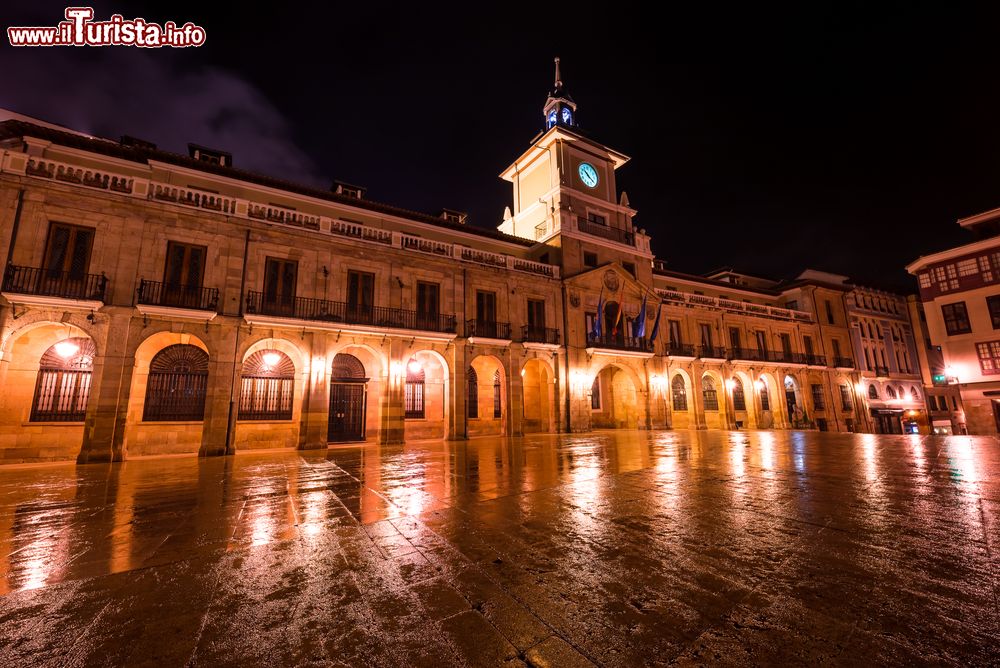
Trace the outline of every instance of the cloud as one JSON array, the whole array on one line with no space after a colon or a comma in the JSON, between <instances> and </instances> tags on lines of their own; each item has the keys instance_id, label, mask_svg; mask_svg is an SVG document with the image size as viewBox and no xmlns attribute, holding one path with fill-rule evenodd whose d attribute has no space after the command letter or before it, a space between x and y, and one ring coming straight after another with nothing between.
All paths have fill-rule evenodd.
<instances>
[{"instance_id":1,"label":"cloud","mask_svg":"<svg viewBox=\"0 0 1000 668\"><path fill-rule=\"evenodd\" d=\"M294 143L288 121L257 87L248 81L222 69L196 65L196 58L164 49L151 52L126 47L82 48L70 47L7 49L0 51L0 71L5 72L0 90L0 107L92 134L115 139L125 133L157 143L160 148L185 154L188 141L232 152L235 166L318 187L326 185L315 162Z\"/></svg>"}]
</instances>

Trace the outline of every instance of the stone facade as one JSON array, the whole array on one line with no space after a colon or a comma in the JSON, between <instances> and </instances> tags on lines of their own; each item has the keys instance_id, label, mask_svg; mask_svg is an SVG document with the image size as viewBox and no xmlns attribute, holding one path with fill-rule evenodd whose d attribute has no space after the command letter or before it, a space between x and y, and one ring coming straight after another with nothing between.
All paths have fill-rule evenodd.
<instances>
[{"instance_id":1,"label":"stone facade","mask_svg":"<svg viewBox=\"0 0 1000 668\"><path fill-rule=\"evenodd\" d=\"M813 428L843 431L872 430L851 352L848 288L811 275L784 284L728 271L701 277L669 271L652 256L649 236L632 222L636 212L615 185L615 170L629 159L581 134L571 120L552 123L504 173L515 194L497 233L468 226L455 211L432 217L367 200L362 189L338 185L331 192L302 187L212 163L203 147L196 158L164 153L142 142L113 142L17 120L0 123L0 244L8 251L0 308L0 456L6 463L66 459L88 462L157 454L219 455L257 448L323 448L332 442L367 440L381 443L610 428ZM554 89L549 106L565 94Z\"/></svg>"}]
</instances>

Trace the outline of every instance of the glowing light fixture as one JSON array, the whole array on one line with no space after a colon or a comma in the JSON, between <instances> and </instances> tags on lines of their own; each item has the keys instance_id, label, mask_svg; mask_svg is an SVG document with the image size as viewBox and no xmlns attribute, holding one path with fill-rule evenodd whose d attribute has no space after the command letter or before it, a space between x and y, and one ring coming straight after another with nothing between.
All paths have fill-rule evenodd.
<instances>
[{"instance_id":1,"label":"glowing light fixture","mask_svg":"<svg viewBox=\"0 0 1000 668\"><path fill-rule=\"evenodd\" d=\"M61 357L65 359L68 359L77 353L80 349L78 345L69 340L64 340L57 343L54 347L56 353Z\"/></svg>"},{"instance_id":2,"label":"glowing light fixture","mask_svg":"<svg viewBox=\"0 0 1000 668\"><path fill-rule=\"evenodd\" d=\"M407 364L407 368L409 372L413 374L419 374L422 370L422 364L415 357L411 357Z\"/></svg>"},{"instance_id":3,"label":"glowing light fixture","mask_svg":"<svg viewBox=\"0 0 1000 668\"><path fill-rule=\"evenodd\" d=\"M736 386L736 380L732 378L728 378L730 379L726 379L725 384L728 390L732 391Z\"/></svg>"},{"instance_id":4,"label":"glowing light fixture","mask_svg":"<svg viewBox=\"0 0 1000 668\"><path fill-rule=\"evenodd\" d=\"M281 355L277 352L273 351L268 352L263 354L262 359L266 367L271 368L275 367L279 363L281 359Z\"/></svg>"},{"instance_id":5,"label":"glowing light fixture","mask_svg":"<svg viewBox=\"0 0 1000 668\"><path fill-rule=\"evenodd\" d=\"M865 384L860 382L855 385L856 390L859 395L863 395L865 392Z\"/></svg>"},{"instance_id":6,"label":"glowing light fixture","mask_svg":"<svg viewBox=\"0 0 1000 668\"><path fill-rule=\"evenodd\" d=\"M766 385L763 380L759 379L757 379L754 383L755 388L759 391L761 391L765 389Z\"/></svg>"}]
</instances>

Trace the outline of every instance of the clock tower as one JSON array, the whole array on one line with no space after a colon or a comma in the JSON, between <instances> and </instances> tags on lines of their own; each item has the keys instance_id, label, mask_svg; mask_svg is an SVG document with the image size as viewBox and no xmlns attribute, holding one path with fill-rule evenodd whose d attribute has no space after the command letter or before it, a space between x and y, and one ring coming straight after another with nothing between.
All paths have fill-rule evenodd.
<instances>
[{"instance_id":1,"label":"clock tower","mask_svg":"<svg viewBox=\"0 0 1000 668\"><path fill-rule=\"evenodd\" d=\"M634 228L633 219L637 212L630 207L627 196L616 191L615 171L629 160L627 156L596 141L578 125L576 103L569 94L561 78L560 61L555 58L555 82L543 106L544 130L531 142L531 146L500 175L513 186L513 206L505 211L504 218L498 229L502 232L538 242L537 256L548 255L548 261L559 264L567 277L610 262L617 261L640 280L651 282L652 253L645 231Z\"/></svg>"}]
</instances>

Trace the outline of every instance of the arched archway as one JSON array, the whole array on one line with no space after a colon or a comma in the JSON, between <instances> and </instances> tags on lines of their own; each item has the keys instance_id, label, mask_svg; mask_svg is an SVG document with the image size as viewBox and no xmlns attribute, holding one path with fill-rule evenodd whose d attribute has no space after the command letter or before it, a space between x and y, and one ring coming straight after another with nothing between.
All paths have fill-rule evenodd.
<instances>
[{"instance_id":1,"label":"arched archway","mask_svg":"<svg viewBox=\"0 0 1000 668\"><path fill-rule=\"evenodd\" d=\"M328 427L328 442L340 442L363 441L366 435L367 384L369 380L364 365L358 357L345 352L335 354L331 364Z\"/></svg>"},{"instance_id":2,"label":"arched archway","mask_svg":"<svg viewBox=\"0 0 1000 668\"><path fill-rule=\"evenodd\" d=\"M672 416L672 424L675 429L691 428L695 427L694 410L694 399L691 394L692 390L689 376L683 370L678 370L673 373L670 382L670 396Z\"/></svg>"},{"instance_id":3,"label":"arched archway","mask_svg":"<svg viewBox=\"0 0 1000 668\"><path fill-rule=\"evenodd\" d=\"M786 374L783 379L784 395L784 403L787 413L790 425L794 428L804 427L808 418L798 382L792 375Z\"/></svg>"},{"instance_id":4,"label":"arched archway","mask_svg":"<svg viewBox=\"0 0 1000 668\"><path fill-rule=\"evenodd\" d=\"M781 406L779 386L774 376L768 373L762 373L754 383L759 408L758 427L764 429L775 428L780 425Z\"/></svg>"},{"instance_id":5,"label":"arched archway","mask_svg":"<svg viewBox=\"0 0 1000 668\"><path fill-rule=\"evenodd\" d=\"M754 387L748 376L742 372L735 372L731 379L731 393L733 410L734 414L733 418L737 428L757 428L757 421L755 406L755 400Z\"/></svg>"},{"instance_id":6,"label":"arched archway","mask_svg":"<svg viewBox=\"0 0 1000 668\"><path fill-rule=\"evenodd\" d=\"M591 390L591 423L594 428L636 429L644 423L645 407L641 404L640 385L633 372L616 364L607 364L595 375Z\"/></svg>"},{"instance_id":7,"label":"arched archway","mask_svg":"<svg viewBox=\"0 0 1000 668\"><path fill-rule=\"evenodd\" d=\"M404 440L441 439L448 437L448 425L450 416L448 398L451 375L448 363L442 355L434 350L425 349L413 352L404 358L403 372L404 394Z\"/></svg>"},{"instance_id":8,"label":"arched archway","mask_svg":"<svg viewBox=\"0 0 1000 668\"><path fill-rule=\"evenodd\" d=\"M555 429L554 416L555 390L553 373L547 362L537 359L532 359L527 361L522 369L522 391L524 414L522 429L524 433L551 432Z\"/></svg>"},{"instance_id":9,"label":"arched archway","mask_svg":"<svg viewBox=\"0 0 1000 668\"><path fill-rule=\"evenodd\" d=\"M234 442L236 448L241 450L271 448L294 448L298 446L301 414L305 383L304 355L295 343L279 338L263 338L248 346L243 357L238 388L237 421Z\"/></svg>"},{"instance_id":10,"label":"arched archway","mask_svg":"<svg viewBox=\"0 0 1000 668\"><path fill-rule=\"evenodd\" d=\"M506 433L507 402L506 397L506 377L502 361L493 355L479 355L472 360L467 371L469 381L467 390L468 394L467 399L470 405L475 401L475 415L471 409L467 411L467 432L469 436L494 435ZM475 385L471 384L474 379Z\"/></svg>"},{"instance_id":11,"label":"arched archway","mask_svg":"<svg viewBox=\"0 0 1000 668\"><path fill-rule=\"evenodd\" d=\"M707 371L701 376L699 391L701 392L706 428L723 429L727 428L727 411L725 386L720 376L715 371Z\"/></svg>"}]
</instances>

